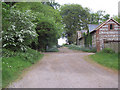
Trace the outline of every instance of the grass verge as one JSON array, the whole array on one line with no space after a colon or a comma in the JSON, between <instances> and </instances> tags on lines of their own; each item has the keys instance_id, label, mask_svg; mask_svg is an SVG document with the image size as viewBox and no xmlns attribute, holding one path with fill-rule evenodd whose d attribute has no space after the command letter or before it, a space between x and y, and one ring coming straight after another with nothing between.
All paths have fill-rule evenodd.
<instances>
[{"instance_id":1,"label":"grass verge","mask_svg":"<svg viewBox=\"0 0 120 90\"><path fill-rule=\"evenodd\" d=\"M38 52L34 50L30 49L27 50L27 51L23 53L24 52L14 52L7 50L3 50L2 66L2 88L4 88L10 84L12 82L20 76L18 75L21 75L23 70L28 67L29 67L33 64L35 63L43 57L43 54L41 54ZM9 52L6 52L7 51Z\"/></svg>"},{"instance_id":2,"label":"grass verge","mask_svg":"<svg viewBox=\"0 0 120 90\"><path fill-rule=\"evenodd\" d=\"M91 52L95 53L96 51L96 49L95 48L91 49L90 48L82 47L75 45L64 45L70 49L74 50L78 50L86 52Z\"/></svg>"},{"instance_id":3,"label":"grass verge","mask_svg":"<svg viewBox=\"0 0 120 90\"><path fill-rule=\"evenodd\" d=\"M89 57L96 62L104 66L108 67L112 69L118 70L119 69L120 71L120 68L118 68L118 54L116 53L108 53L100 52L93 55L90 55Z\"/></svg>"}]
</instances>

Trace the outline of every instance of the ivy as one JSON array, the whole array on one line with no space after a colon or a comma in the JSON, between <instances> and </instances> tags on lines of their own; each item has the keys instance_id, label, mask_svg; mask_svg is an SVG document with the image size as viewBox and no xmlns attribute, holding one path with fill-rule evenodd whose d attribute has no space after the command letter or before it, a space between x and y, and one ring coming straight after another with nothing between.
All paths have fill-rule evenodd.
<instances>
[{"instance_id":1,"label":"ivy","mask_svg":"<svg viewBox=\"0 0 120 90\"><path fill-rule=\"evenodd\" d=\"M84 43L85 47L91 47L92 45L92 36L89 32L89 30L86 35L84 32Z\"/></svg>"}]
</instances>

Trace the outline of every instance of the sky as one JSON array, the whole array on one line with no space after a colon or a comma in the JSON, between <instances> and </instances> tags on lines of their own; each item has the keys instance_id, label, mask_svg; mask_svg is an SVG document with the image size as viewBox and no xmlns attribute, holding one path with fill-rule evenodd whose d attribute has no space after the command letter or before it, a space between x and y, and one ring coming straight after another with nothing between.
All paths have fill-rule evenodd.
<instances>
[{"instance_id":1,"label":"sky","mask_svg":"<svg viewBox=\"0 0 120 90\"><path fill-rule=\"evenodd\" d=\"M67 4L79 4L83 6L83 7L87 7L94 12L97 12L98 10L102 10L106 12L108 15L109 13L111 17L114 15L118 15L118 3L120 0L55 0L55 2L57 2L62 5Z\"/></svg>"},{"instance_id":2,"label":"sky","mask_svg":"<svg viewBox=\"0 0 120 90\"><path fill-rule=\"evenodd\" d=\"M65 38L62 38L58 39L58 44L61 45L66 44L66 40L68 39Z\"/></svg>"}]
</instances>

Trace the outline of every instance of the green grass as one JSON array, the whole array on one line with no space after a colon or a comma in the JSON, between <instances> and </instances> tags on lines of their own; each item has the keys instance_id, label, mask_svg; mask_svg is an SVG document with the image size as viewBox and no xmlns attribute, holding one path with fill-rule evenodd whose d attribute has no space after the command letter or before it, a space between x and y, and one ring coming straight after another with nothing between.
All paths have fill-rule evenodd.
<instances>
[{"instance_id":1,"label":"green grass","mask_svg":"<svg viewBox=\"0 0 120 90\"><path fill-rule=\"evenodd\" d=\"M107 67L118 70L119 69L120 71L120 68L118 66L118 54L113 52L111 49L104 49L104 50L100 52L95 54L90 56L91 59L100 64ZM95 53L96 51L96 49L84 48L79 47L81 46L73 45L63 45L69 48L70 49L75 50L79 50L87 52L94 52Z\"/></svg>"},{"instance_id":2,"label":"green grass","mask_svg":"<svg viewBox=\"0 0 120 90\"><path fill-rule=\"evenodd\" d=\"M14 52L7 50L3 50L2 66L2 87L4 88L16 79L21 75L23 70L28 67L29 67L33 64L35 63L43 57L43 54L41 54L38 52L34 50L30 49L28 49L27 52ZM9 52L6 52L7 51Z\"/></svg>"},{"instance_id":3,"label":"green grass","mask_svg":"<svg viewBox=\"0 0 120 90\"><path fill-rule=\"evenodd\" d=\"M87 52L94 52L95 54L96 50L95 48L92 49L84 47L81 47L77 45L64 45L69 48L69 49L82 51Z\"/></svg>"},{"instance_id":4,"label":"green grass","mask_svg":"<svg viewBox=\"0 0 120 90\"><path fill-rule=\"evenodd\" d=\"M108 53L100 52L93 55L90 55L90 58L96 62L104 66L114 69L118 70L118 54L116 53ZM119 69L120 71L120 68Z\"/></svg>"}]
</instances>

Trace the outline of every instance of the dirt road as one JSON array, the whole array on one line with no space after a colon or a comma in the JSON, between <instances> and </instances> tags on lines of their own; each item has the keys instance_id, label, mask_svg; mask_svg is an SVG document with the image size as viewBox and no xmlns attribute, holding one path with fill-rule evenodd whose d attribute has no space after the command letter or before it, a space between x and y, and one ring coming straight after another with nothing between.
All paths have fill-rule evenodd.
<instances>
[{"instance_id":1,"label":"dirt road","mask_svg":"<svg viewBox=\"0 0 120 90\"><path fill-rule=\"evenodd\" d=\"M45 53L45 54L44 58L35 65L34 66L29 68L28 72L19 80L13 83L8 87L11 88L117 88L118 86L118 76L116 73L110 72L91 63L85 60L84 61L84 57L89 55L93 53L85 53L83 52L70 50L64 47L62 48L60 48L60 52L54 53Z\"/></svg>"}]
</instances>

